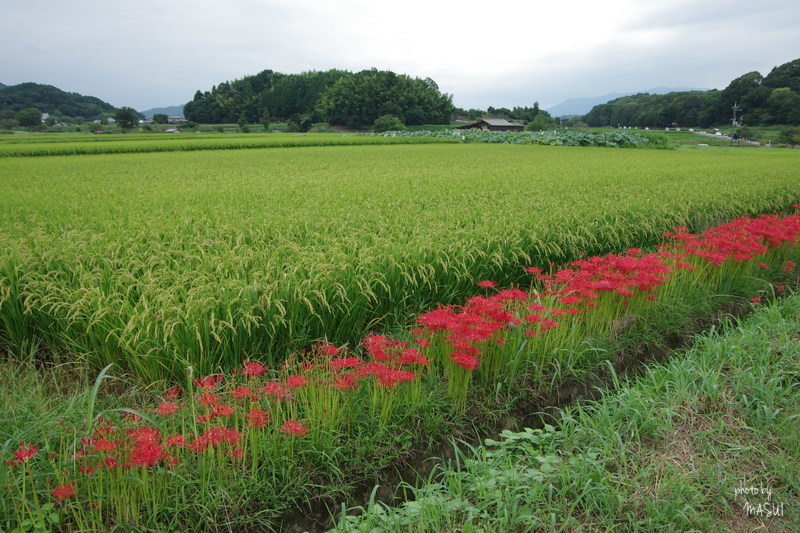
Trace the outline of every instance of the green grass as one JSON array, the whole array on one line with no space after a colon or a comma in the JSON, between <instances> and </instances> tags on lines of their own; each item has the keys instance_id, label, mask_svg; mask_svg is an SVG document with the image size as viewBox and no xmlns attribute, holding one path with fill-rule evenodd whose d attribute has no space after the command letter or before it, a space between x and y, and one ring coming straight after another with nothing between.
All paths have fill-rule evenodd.
<instances>
[{"instance_id":1,"label":"green grass","mask_svg":"<svg viewBox=\"0 0 800 533\"><path fill-rule=\"evenodd\" d=\"M18 356L46 357L44 349L84 359L97 370L114 361L149 381L181 376L187 364L204 373L232 367L249 357L273 362L319 338L354 347L368 331L396 327L435 303L454 303L473 291L476 280L492 279L505 286L530 280L523 267L563 264L578 257L657 243L662 232L684 223L697 230L740 214L783 210L796 201L800 177L797 153L788 151L685 152L495 145L305 147L301 150L246 150L0 159L0 346Z\"/></svg>"},{"instance_id":2,"label":"green grass","mask_svg":"<svg viewBox=\"0 0 800 533\"><path fill-rule=\"evenodd\" d=\"M361 517L342 520L336 531L577 531L750 531L764 528L770 531L796 531L800 525L800 446L796 437L800 428L800 345L798 341L800 296L790 296L758 311L743 323L730 325L725 333L712 332L699 338L692 349L663 365L652 366L642 377L621 383L617 390L607 391L601 400L566 409L560 420L542 430L504 431L500 440L487 440L484 446L456 449L455 459L418 489L406 488L412 500L394 509L372 500Z\"/></svg>"}]
</instances>

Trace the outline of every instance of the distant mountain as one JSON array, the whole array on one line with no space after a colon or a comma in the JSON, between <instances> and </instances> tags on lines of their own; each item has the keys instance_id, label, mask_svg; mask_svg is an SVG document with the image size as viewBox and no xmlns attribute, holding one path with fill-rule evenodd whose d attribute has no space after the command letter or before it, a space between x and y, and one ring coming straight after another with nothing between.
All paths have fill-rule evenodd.
<instances>
[{"instance_id":1,"label":"distant mountain","mask_svg":"<svg viewBox=\"0 0 800 533\"><path fill-rule=\"evenodd\" d=\"M0 83L0 89L1 89L5 87L8 87L4 84Z\"/></svg>"},{"instance_id":2,"label":"distant mountain","mask_svg":"<svg viewBox=\"0 0 800 533\"><path fill-rule=\"evenodd\" d=\"M141 112L147 119L152 119L153 115L157 114L176 115L184 116L183 105L175 105L177 106L172 106L156 108L149 109Z\"/></svg>"},{"instance_id":3,"label":"distant mountain","mask_svg":"<svg viewBox=\"0 0 800 533\"><path fill-rule=\"evenodd\" d=\"M34 83L24 83L16 85L3 87L0 93L0 111L10 110L16 112L26 108L34 107L45 113L63 115L67 117L83 117L87 119L96 119L103 113L113 113L117 110L114 106L95 97L66 92L53 86Z\"/></svg>"},{"instance_id":4,"label":"distant mountain","mask_svg":"<svg viewBox=\"0 0 800 533\"><path fill-rule=\"evenodd\" d=\"M557 117L576 115L586 115L594 106L603 104L620 97L643 93L656 94L667 94L671 92L676 92L696 90L707 90L682 87L657 87L651 89L633 92L623 93L611 93L601 96L572 98L546 109L552 116Z\"/></svg>"}]
</instances>

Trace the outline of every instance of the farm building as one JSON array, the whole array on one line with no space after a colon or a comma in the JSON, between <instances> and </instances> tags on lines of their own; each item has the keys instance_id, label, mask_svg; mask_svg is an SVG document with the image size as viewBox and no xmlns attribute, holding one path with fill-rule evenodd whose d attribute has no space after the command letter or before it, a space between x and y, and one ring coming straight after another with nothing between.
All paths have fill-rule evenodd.
<instances>
[{"instance_id":1,"label":"farm building","mask_svg":"<svg viewBox=\"0 0 800 533\"><path fill-rule=\"evenodd\" d=\"M474 123L459 127L458 129L478 129L496 131L524 131L524 125L516 122L510 122L504 119L492 118L484 118Z\"/></svg>"}]
</instances>

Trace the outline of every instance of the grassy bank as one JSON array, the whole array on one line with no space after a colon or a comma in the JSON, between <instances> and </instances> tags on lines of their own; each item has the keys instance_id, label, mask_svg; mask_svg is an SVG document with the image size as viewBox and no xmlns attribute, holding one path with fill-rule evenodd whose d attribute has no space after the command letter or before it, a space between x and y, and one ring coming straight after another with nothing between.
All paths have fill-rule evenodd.
<instances>
[{"instance_id":1,"label":"grassy bank","mask_svg":"<svg viewBox=\"0 0 800 533\"><path fill-rule=\"evenodd\" d=\"M639 378L621 383L598 401L566 409L561 418L542 429L503 433L502 438L458 452L456 458L419 489L406 488L412 500L395 509L373 502L361 517L342 520L336 531L495 531L499 532L526 531L796 531L800 525L800 391L799 296L793 295L758 310L742 323L729 326L725 335L713 332L698 338L693 348L662 365L655 365Z\"/></svg>"}]
</instances>

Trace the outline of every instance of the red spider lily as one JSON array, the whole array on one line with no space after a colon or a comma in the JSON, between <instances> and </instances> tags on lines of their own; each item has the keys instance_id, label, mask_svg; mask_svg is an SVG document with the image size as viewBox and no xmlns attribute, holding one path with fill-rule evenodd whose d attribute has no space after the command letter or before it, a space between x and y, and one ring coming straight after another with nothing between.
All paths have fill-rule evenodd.
<instances>
[{"instance_id":1,"label":"red spider lily","mask_svg":"<svg viewBox=\"0 0 800 533\"><path fill-rule=\"evenodd\" d=\"M375 375L379 385L385 387L395 387L398 383L408 381L413 381L417 378L413 372L397 370L388 370L388 371Z\"/></svg>"},{"instance_id":2,"label":"red spider lily","mask_svg":"<svg viewBox=\"0 0 800 533\"><path fill-rule=\"evenodd\" d=\"M143 467L147 468L155 466L158 462L167 458L170 454L164 450L161 445L154 442L145 440L136 442L131 452L127 458L127 465L134 467Z\"/></svg>"},{"instance_id":3,"label":"red spider lily","mask_svg":"<svg viewBox=\"0 0 800 533\"><path fill-rule=\"evenodd\" d=\"M202 404L212 409L219 401L219 397L211 392L205 392L199 396L197 400L200 404Z\"/></svg>"},{"instance_id":4,"label":"red spider lily","mask_svg":"<svg viewBox=\"0 0 800 533\"><path fill-rule=\"evenodd\" d=\"M788 273L793 271L793 270L795 266L795 262L790 260L788 260L784 263L783 270L783 271Z\"/></svg>"},{"instance_id":5,"label":"red spider lily","mask_svg":"<svg viewBox=\"0 0 800 533\"><path fill-rule=\"evenodd\" d=\"M325 341L321 341L312 347L312 351L316 354L320 356L329 358L339 355L340 349L336 347L336 346Z\"/></svg>"},{"instance_id":6,"label":"red spider lily","mask_svg":"<svg viewBox=\"0 0 800 533\"><path fill-rule=\"evenodd\" d=\"M243 386L238 386L233 393L234 398L238 399L253 398L253 393L249 387Z\"/></svg>"},{"instance_id":7,"label":"red spider lily","mask_svg":"<svg viewBox=\"0 0 800 533\"><path fill-rule=\"evenodd\" d=\"M289 377L286 381L286 386L292 389L296 389L304 387L308 382L306 379L299 375L294 375Z\"/></svg>"},{"instance_id":8,"label":"red spider lily","mask_svg":"<svg viewBox=\"0 0 800 533\"><path fill-rule=\"evenodd\" d=\"M233 445L227 450L226 455L231 458L236 459L240 459L243 455L243 450L241 446L237 444Z\"/></svg>"},{"instance_id":9,"label":"red spider lily","mask_svg":"<svg viewBox=\"0 0 800 533\"><path fill-rule=\"evenodd\" d=\"M279 400L292 395L289 391L276 382L270 381L265 382L262 388L262 392L269 397L273 397Z\"/></svg>"},{"instance_id":10,"label":"red spider lily","mask_svg":"<svg viewBox=\"0 0 800 533\"><path fill-rule=\"evenodd\" d=\"M335 378L332 384L332 386L341 390L354 390L358 389L360 376L357 374L349 373L345 373L347 374L342 374Z\"/></svg>"},{"instance_id":11,"label":"red spider lily","mask_svg":"<svg viewBox=\"0 0 800 533\"><path fill-rule=\"evenodd\" d=\"M186 446L185 436L179 433L174 433L176 434L171 435L167 438L166 443L167 447L174 448L181 448Z\"/></svg>"},{"instance_id":12,"label":"red spider lily","mask_svg":"<svg viewBox=\"0 0 800 533\"><path fill-rule=\"evenodd\" d=\"M198 436L195 440L186 447L196 453L203 453L207 448L222 445L232 445L236 444L241 440L242 436L238 431L222 426L215 426L207 429L203 434Z\"/></svg>"},{"instance_id":13,"label":"red spider lily","mask_svg":"<svg viewBox=\"0 0 800 533\"><path fill-rule=\"evenodd\" d=\"M287 420L280 429L280 431L289 436L301 437L307 435L308 429L301 424L295 420Z\"/></svg>"},{"instance_id":14,"label":"red spider lily","mask_svg":"<svg viewBox=\"0 0 800 533\"><path fill-rule=\"evenodd\" d=\"M416 338L415 340L418 345L423 348L426 348L430 346L430 341L429 339L421 338Z\"/></svg>"},{"instance_id":15,"label":"red spider lily","mask_svg":"<svg viewBox=\"0 0 800 533\"><path fill-rule=\"evenodd\" d=\"M225 404L219 404L214 407L212 414L214 416L229 417L233 415L236 410L229 405Z\"/></svg>"},{"instance_id":16,"label":"red spider lily","mask_svg":"<svg viewBox=\"0 0 800 533\"><path fill-rule=\"evenodd\" d=\"M472 355L467 354L459 352L454 352L449 356L456 364L468 370L474 371L479 366L479 362L478 358Z\"/></svg>"},{"instance_id":17,"label":"red spider lily","mask_svg":"<svg viewBox=\"0 0 800 533\"><path fill-rule=\"evenodd\" d=\"M363 362L357 358L353 357L349 357L345 358L335 358L331 359L329 363L329 367L336 369L351 368L357 368L361 366Z\"/></svg>"},{"instance_id":18,"label":"red spider lily","mask_svg":"<svg viewBox=\"0 0 800 533\"><path fill-rule=\"evenodd\" d=\"M14 464L26 463L38 453L39 449L36 445L26 445L24 441L19 441L19 448L12 453L16 459Z\"/></svg>"},{"instance_id":19,"label":"red spider lily","mask_svg":"<svg viewBox=\"0 0 800 533\"><path fill-rule=\"evenodd\" d=\"M194 385L202 389L209 391L215 389L219 383L223 380L223 375L209 375L193 380Z\"/></svg>"},{"instance_id":20,"label":"red spider lily","mask_svg":"<svg viewBox=\"0 0 800 533\"><path fill-rule=\"evenodd\" d=\"M106 439L99 439L91 441L94 447L94 451L100 453L108 453L116 451L119 444L118 442Z\"/></svg>"},{"instance_id":21,"label":"red spider lily","mask_svg":"<svg viewBox=\"0 0 800 533\"><path fill-rule=\"evenodd\" d=\"M431 360L423 356L416 350L412 348L409 348L404 351L402 356L398 360L398 362L404 365L414 365L427 366Z\"/></svg>"},{"instance_id":22,"label":"red spider lily","mask_svg":"<svg viewBox=\"0 0 800 533\"><path fill-rule=\"evenodd\" d=\"M492 281L488 280L484 280L477 283L477 286L481 288L487 289L496 287L496 283Z\"/></svg>"},{"instance_id":23,"label":"red spider lily","mask_svg":"<svg viewBox=\"0 0 800 533\"><path fill-rule=\"evenodd\" d=\"M174 414L179 410L178 406L174 403L170 401L166 402L161 402L156 410L156 413L161 416L170 416Z\"/></svg>"},{"instance_id":24,"label":"red spider lily","mask_svg":"<svg viewBox=\"0 0 800 533\"><path fill-rule=\"evenodd\" d=\"M180 396L182 392L180 387L176 385L176 386L173 387L167 390L165 394L166 398L172 400L176 399Z\"/></svg>"},{"instance_id":25,"label":"red spider lily","mask_svg":"<svg viewBox=\"0 0 800 533\"><path fill-rule=\"evenodd\" d=\"M160 441L161 437L159 430L156 428L147 426L143 426L138 428L128 430L127 434L131 440L137 443L141 442L146 443L156 443Z\"/></svg>"},{"instance_id":26,"label":"red spider lily","mask_svg":"<svg viewBox=\"0 0 800 533\"><path fill-rule=\"evenodd\" d=\"M247 378L252 379L262 375L266 372L267 368L263 365L261 363L247 360L244 364L243 373Z\"/></svg>"},{"instance_id":27,"label":"red spider lily","mask_svg":"<svg viewBox=\"0 0 800 533\"><path fill-rule=\"evenodd\" d=\"M53 489L52 493L53 497L57 503L59 503L74 496L75 492L74 488L72 484L62 484Z\"/></svg>"},{"instance_id":28,"label":"red spider lily","mask_svg":"<svg viewBox=\"0 0 800 533\"><path fill-rule=\"evenodd\" d=\"M500 291L495 295L493 297L494 300L499 302L520 301L525 301L529 298L528 294L518 289L505 289Z\"/></svg>"},{"instance_id":29,"label":"red spider lily","mask_svg":"<svg viewBox=\"0 0 800 533\"><path fill-rule=\"evenodd\" d=\"M270 417L269 413L256 408L252 408L250 412L245 415L249 421L251 426L257 428L263 428L269 421Z\"/></svg>"},{"instance_id":30,"label":"red spider lily","mask_svg":"<svg viewBox=\"0 0 800 533\"><path fill-rule=\"evenodd\" d=\"M390 350L392 345L390 340L380 335L369 335L363 341L363 343L365 350L372 360L377 362L384 361L390 358L386 350Z\"/></svg>"}]
</instances>

